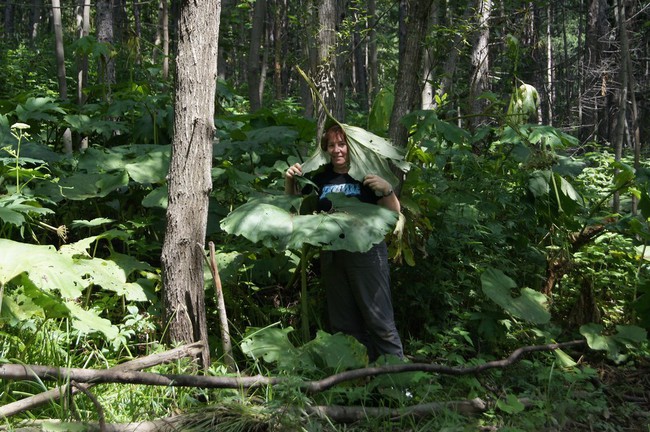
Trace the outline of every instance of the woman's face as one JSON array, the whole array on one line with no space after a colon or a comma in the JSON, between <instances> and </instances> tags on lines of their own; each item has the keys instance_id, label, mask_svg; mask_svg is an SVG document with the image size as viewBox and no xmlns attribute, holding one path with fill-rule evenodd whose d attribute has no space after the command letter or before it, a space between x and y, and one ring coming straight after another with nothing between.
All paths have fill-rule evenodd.
<instances>
[{"instance_id":1,"label":"woman's face","mask_svg":"<svg viewBox=\"0 0 650 432\"><path fill-rule=\"evenodd\" d=\"M342 135L337 134L335 135L331 135L328 141L327 148L327 152L330 157L332 165L336 172L348 172L348 164L349 160L347 143Z\"/></svg>"}]
</instances>

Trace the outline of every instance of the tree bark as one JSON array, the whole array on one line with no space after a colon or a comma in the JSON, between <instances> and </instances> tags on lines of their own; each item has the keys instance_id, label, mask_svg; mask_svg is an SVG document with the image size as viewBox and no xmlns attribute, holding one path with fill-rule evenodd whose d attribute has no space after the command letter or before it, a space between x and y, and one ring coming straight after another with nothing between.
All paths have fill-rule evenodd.
<instances>
[{"instance_id":1,"label":"tree bark","mask_svg":"<svg viewBox=\"0 0 650 432\"><path fill-rule=\"evenodd\" d=\"M176 70L174 132L168 180L169 198L166 233L162 251L164 319L168 327L168 338L173 342L190 343L196 341L202 341L205 347L200 357L201 364L205 369L210 365L205 307L203 271L204 251L209 195L212 186L211 170L214 123L220 5L220 0L205 0L199 3L186 0L181 3L178 32L179 36Z\"/></svg>"},{"instance_id":2,"label":"tree bark","mask_svg":"<svg viewBox=\"0 0 650 432\"><path fill-rule=\"evenodd\" d=\"M395 146L405 147L407 143L408 133L405 127L400 123L401 119L418 105L421 81L419 75L422 58L422 39L426 33L433 0L410 0L407 21L405 27L406 31L403 43L404 48L401 50L397 77L394 91L395 95L395 100L391 114L389 130L389 136Z\"/></svg>"},{"instance_id":3,"label":"tree bark","mask_svg":"<svg viewBox=\"0 0 650 432\"><path fill-rule=\"evenodd\" d=\"M60 0L52 0L52 12L55 37L55 46L59 92L61 100L65 100L68 98L67 91L66 74L64 48L61 8ZM70 155L72 152L72 135L70 129L68 128L64 131L62 139L65 153Z\"/></svg>"},{"instance_id":4,"label":"tree bark","mask_svg":"<svg viewBox=\"0 0 650 432\"><path fill-rule=\"evenodd\" d=\"M36 41L42 21L43 7L43 0L32 0L32 10L30 16L30 43L32 44Z\"/></svg>"},{"instance_id":5,"label":"tree bark","mask_svg":"<svg viewBox=\"0 0 650 432\"><path fill-rule=\"evenodd\" d=\"M4 17L3 15L4 23L3 27L4 35L6 40L11 41L14 35L15 31L14 23L15 19L15 3L11 0L7 0L4 5ZM11 42L12 47L14 42Z\"/></svg>"},{"instance_id":6,"label":"tree bark","mask_svg":"<svg viewBox=\"0 0 650 432\"><path fill-rule=\"evenodd\" d=\"M97 0L96 5L96 28L98 42L112 45L114 41L113 18L113 0ZM112 87L115 83L115 65L112 57L102 54L99 58L99 62L98 69L100 77L100 85L104 85L105 89L105 99L110 102L111 96L111 91Z\"/></svg>"},{"instance_id":7,"label":"tree bark","mask_svg":"<svg viewBox=\"0 0 650 432\"><path fill-rule=\"evenodd\" d=\"M267 0L256 0L254 6L253 17L248 58L248 89L250 108L253 113L262 107L262 101L264 86L264 79L262 75L262 59L259 52L261 48L266 25Z\"/></svg>"},{"instance_id":8,"label":"tree bark","mask_svg":"<svg viewBox=\"0 0 650 432\"><path fill-rule=\"evenodd\" d=\"M625 0L617 0L617 20L620 43L620 51L621 59L619 69L619 84L617 105L618 113L616 124L616 133L614 138L615 154L615 160L620 163L625 145L627 128L627 112L629 81L629 75L627 57L629 57L629 43L627 35ZM616 191L613 197L612 211L617 212L620 210L620 193Z\"/></svg>"},{"instance_id":9,"label":"tree bark","mask_svg":"<svg viewBox=\"0 0 650 432\"><path fill-rule=\"evenodd\" d=\"M85 96L83 92L87 85L88 75L88 56L84 54L80 54L77 60L77 103L82 106L85 102ZM79 39L89 36L90 28L90 0L78 0L77 9L77 30Z\"/></svg>"},{"instance_id":10,"label":"tree bark","mask_svg":"<svg viewBox=\"0 0 650 432\"><path fill-rule=\"evenodd\" d=\"M478 0L477 14L478 24L478 30L476 36L473 50L471 55L472 71L472 75L470 81L470 103L471 109L470 116L470 128L475 129L484 123L485 118L482 114L486 106L485 100L479 98L482 93L489 90L489 25L488 25L492 9L492 0Z\"/></svg>"},{"instance_id":11,"label":"tree bark","mask_svg":"<svg viewBox=\"0 0 650 432\"><path fill-rule=\"evenodd\" d=\"M375 27L377 26L376 7L376 0L367 0L367 13L370 19L367 40L367 76L368 82L367 86L368 98L368 105L372 106L376 95L379 90L378 67L377 34Z\"/></svg>"},{"instance_id":12,"label":"tree bark","mask_svg":"<svg viewBox=\"0 0 650 432\"><path fill-rule=\"evenodd\" d=\"M345 96L343 90L342 80L340 76L340 60L338 55L337 30L341 8L339 0L321 0L318 5L318 32L317 39L318 63L315 73L315 84L324 101L327 108L338 121L345 121ZM316 102L317 124L317 138L323 134L326 119L325 110Z\"/></svg>"},{"instance_id":13,"label":"tree bark","mask_svg":"<svg viewBox=\"0 0 650 432\"><path fill-rule=\"evenodd\" d=\"M608 6L606 0L590 0L586 24L585 45L584 79L583 92L581 96L583 110L582 114L581 135L582 140L610 140L609 129L608 99L612 92L612 71L605 59L606 48L609 43L607 35L609 31L609 25L607 21L607 14Z\"/></svg>"}]
</instances>

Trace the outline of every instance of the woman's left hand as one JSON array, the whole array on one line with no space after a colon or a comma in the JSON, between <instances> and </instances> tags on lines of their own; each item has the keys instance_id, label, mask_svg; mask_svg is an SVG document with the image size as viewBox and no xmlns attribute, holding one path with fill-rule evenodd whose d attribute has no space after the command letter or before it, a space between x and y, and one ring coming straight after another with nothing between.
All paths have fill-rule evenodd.
<instances>
[{"instance_id":1,"label":"woman's left hand","mask_svg":"<svg viewBox=\"0 0 650 432\"><path fill-rule=\"evenodd\" d=\"M380 176L370 174L365 176L363 182L364 185L370 187L374 191L377 196L386 197L393 193L393 189L391 184Z\"/></svg>"}]
</instances>

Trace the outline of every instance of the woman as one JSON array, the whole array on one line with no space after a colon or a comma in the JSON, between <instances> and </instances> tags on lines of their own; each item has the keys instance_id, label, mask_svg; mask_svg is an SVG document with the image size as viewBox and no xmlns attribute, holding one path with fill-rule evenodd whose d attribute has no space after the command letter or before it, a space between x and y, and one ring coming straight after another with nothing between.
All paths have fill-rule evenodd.
<instances>
[{"instance_id":1,"label":"woman","mask_svg":"<svg viewBox=\"0 0 650 432\"><path fill-rule=\"evenodd\" d=\"M329 319L333 332L341 332L353 336L366 346L371 361L384 354L392 354L402 358L403 354L402 344L395 325L390 288L390 279L386 244L383 240L364 253L344 251L321 251L321 281L326 290ZM396 212L400 212L400 204L389 182L379 176L371 174L365 176L362 182L357 181L348 174L350 160L345 132L339 125L334 125L325 132L321 140L321 148L329 154L330 162L323 171L315 175L312 180L318 186L319 192L319 211L331 211L331 203L326 197L328 193L339 192L357 198L363 202L380 205ZM296 163L285 172L285 192L291 194L300 194L295 177L303 175L301 165Z\"/></svg>"}]
</instances>

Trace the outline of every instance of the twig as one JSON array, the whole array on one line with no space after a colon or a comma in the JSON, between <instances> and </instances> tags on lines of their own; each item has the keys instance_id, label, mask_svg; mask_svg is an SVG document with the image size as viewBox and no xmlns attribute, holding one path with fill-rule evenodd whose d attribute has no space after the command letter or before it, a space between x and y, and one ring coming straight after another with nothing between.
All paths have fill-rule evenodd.
<instances>
[{"instance_id":1,"label":"twig","mask_svg":"<svg viewBox=\"0 0 650 432\"><path fill-rule=\"evenodd\" d=\"M95 407L98 416L98 420L100 432L106 432L106 425L105 416L103 408L97 399L89 390L87 385L82 385L72 381L71 386L72 388L76 388L81 392L85 394L91 401Z\"/></svg>"},{"instance_id":2,"label":"twig","mask_svg":"<svg viewBox=\"0 0 650 432\"><path fill-rule=\"evenodd\" d=\"M228 322L221 281L216 260L214 243L210 240L209 244L210 260L210 267L213 278L217 301L217 306L220 323L220 328L222 339L222 345L224 352L224 360L229 371L234 372L236 369L236 365L234 360Z\"/></svg>"}]
</instances>

